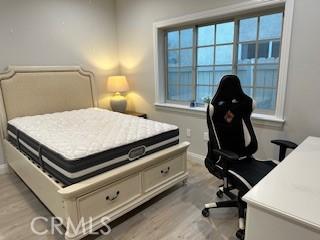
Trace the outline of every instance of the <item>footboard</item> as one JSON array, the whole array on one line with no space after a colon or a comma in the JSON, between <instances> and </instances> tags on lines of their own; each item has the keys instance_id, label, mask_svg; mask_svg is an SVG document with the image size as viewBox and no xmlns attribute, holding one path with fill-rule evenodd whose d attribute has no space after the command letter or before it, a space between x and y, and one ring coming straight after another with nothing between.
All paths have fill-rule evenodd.
<instances>
[{"instance_id":1,"label":"footboard","mask_svg":"<svg viewBox=\"0 0 320 240\"><path fill-rule=\"evenodd\" d=\"M114 220L178 183L186 180L188 176L187 167L187 150L189 143L185 142L144 157L131 163L112 170L75 184L65 187L58 184L37 166L5 140L5 154L9 164L14 171L18 174L55 216L63 219L63 223L67 229L65 236L66 239L79 239L104 226L109 222ZM68 225L68 222L73 224L71 229ZM76 228L81 225L81 228Z\"/></svg>"},{"instance_id":2,"label":"footboard","mask_svg":"<svg viewBox=\"0 0 320 240\"><path fill-rule=\"evenodd\" d=\"M103 226L108 221L112 221L154 197L155 196L187 178L188 174L187 169L187 148L190 144L185 142L178 145L147 156L139 160L106 173L97 176L82 182L59 190L58 192L64 200L67 207L68 216L73 216L72 221L77 224L85 222L86 230L90 231L98 229ZM69 230L66 234L66 239L78 239L88 234L84 232L79 234Z\"/></svg>"}]
</instances>

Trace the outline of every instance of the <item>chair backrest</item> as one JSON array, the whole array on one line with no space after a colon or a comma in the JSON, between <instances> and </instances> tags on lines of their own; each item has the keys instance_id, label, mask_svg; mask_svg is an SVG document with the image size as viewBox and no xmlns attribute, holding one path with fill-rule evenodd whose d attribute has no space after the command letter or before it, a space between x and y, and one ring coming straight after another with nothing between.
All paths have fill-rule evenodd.
<instances>
[{"instance_id":1,"label":"chair backrest","mask_svg":"<svg viewBox=\"0 0 320 240\"><path fill-rule=\"evenodd\" d=\"M207 108L207 122L209 130L208 156L211 166L216 164L221 159L217 156L213 155L211 151L214 149L222 149L231 151L237 154L242 158L249 157L257 151L257 140L251 122L250 117L254 108L254 101L243 92L239 78L233 75L226 75L221 80L217 91Z\"/></svg>"}]
</instances>

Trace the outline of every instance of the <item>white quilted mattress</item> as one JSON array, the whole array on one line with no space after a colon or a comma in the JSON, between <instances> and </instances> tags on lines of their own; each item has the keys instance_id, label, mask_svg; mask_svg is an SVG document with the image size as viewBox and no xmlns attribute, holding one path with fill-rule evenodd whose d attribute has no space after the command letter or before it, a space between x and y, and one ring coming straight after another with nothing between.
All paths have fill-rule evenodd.
<instances>
[{"instance_id":1,"label":"white quilted mattress","mask_svg":"<svg viewBox=\"0 0 320 240\"><path fill-rule=\"evenodd\" d=\"M127 144L128 144L172 130L178 129L176 126L114 112L97 108L90 108L86 109L70 111L57 113L17 118L9 121L9 123L35 140L62 155L68 160L72 161L97 153Z\"/></svg>"}]
</instances>

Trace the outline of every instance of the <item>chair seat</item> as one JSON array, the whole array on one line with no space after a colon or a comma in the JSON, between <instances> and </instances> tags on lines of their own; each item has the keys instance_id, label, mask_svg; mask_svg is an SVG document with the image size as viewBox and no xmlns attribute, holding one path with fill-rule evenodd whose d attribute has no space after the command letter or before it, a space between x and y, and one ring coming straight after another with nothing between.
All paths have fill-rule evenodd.
<instances>
[{"instance_id":1,"label":"chair seat","mask_svg":"<svg viewBox=\"0 0 320 240\"><path fill-rule=\"evenodd\" d=\"M277 166L274 162L270 161L260 161L253 159L248 159L239 161L239 163L233 164L231 165L229 170L228 171L230 179L231 177L232 185L234 185L240 188L245 192L249 190L254 186L264 177L276 166Z\"/></svg>"}]
</instances>

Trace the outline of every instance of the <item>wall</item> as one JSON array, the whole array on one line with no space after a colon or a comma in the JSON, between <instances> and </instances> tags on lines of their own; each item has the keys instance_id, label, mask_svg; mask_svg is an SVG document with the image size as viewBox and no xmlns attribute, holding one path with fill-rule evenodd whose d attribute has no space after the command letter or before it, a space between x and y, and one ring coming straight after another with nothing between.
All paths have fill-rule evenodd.
<instances>
[{"instance_id":1,"label":"wall","mask_svg":"<svg viewBox=\"0 0 320 240\"><path fill-rule=\"evenodd\" d=\"M115 16L115 2L111 0L32 0L25 1L13 0L0 0L0 72L9 65L79 65L94 72L98 83L98 89L102 106L106 105L106 98L105 94L104 81L108 74L118 73L118 57L116 31ZM1 157L0 164L4 161Z\"/></svg>"},{"instance_id":2,"label":"wall","mask_svg":"<svg viewBox=\"0 0 320 240\"><path fill-rule=\"evenodd\" d=\"M117 26L119 46L119 56L122 74L128 74L133 89L138 93L129 95L135 102L130 106L138 111L148 112L150 118L176 124L180 127L182 137L192 143L190 150L195 153L206 155L206 145L203 139L203 132L207 130L205 116L195 116L166 111L157 110L153 105L155 101L153 49L153 31L152 26L154 22L235 3L242 2L237 0L200 0L196 1L190 0L164 0L160 1L154 0L117 0ZM260 144L257 158L276 158L278 149L270 144L271 139L282 137L291 139L299 143L308 135L320 136L320 127L319 94L320 86L319 75L320 53L316 50L318 40L320 36L320 28L315 25L320 19L318 12L320 2L316 0L296 0L294 16L292 41L285 110L286 123L282 129L273 129L269 127L255 126L257 136ZM186 138L186 128L190 128L192 132L192 138Z\"/></svg>"}]
</instances>

